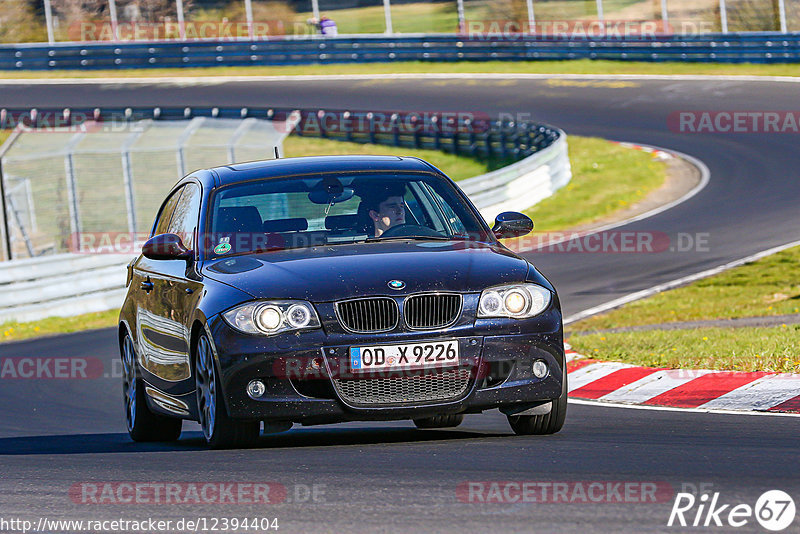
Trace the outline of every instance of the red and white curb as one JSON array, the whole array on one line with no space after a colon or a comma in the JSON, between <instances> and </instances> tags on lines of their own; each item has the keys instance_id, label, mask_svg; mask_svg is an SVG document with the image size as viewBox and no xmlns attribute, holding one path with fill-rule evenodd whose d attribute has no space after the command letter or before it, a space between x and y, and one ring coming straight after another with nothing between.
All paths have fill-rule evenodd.
<instances>
[{"instance_id":1,"label":"red and white curb","mask_svg":"<svg viewBox=\"0 0 800 534\"><path fill-rule=\"evenodd\" d=\"M605 362L583 357L565 344L569 382L569 397L574 398L633 405L687 408L702 410L744 411L800 413L800 374L788 373L749 372L699 370L683 370L641 367L617 362Z\"/></svg>"}]
</instances>

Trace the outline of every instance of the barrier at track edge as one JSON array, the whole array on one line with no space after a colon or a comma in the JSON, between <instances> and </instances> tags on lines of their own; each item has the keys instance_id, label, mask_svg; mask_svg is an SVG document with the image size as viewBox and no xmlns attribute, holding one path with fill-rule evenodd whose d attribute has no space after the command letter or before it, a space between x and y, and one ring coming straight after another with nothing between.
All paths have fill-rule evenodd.
<instances>
[{"instance_id":1,"label":"barrier at track edge","mask_svg":"<svg viewBox=\"0 0 800 534\"><path fill-rule=\"evenodd\" d=\"M394 126L408 117L400 113L390 113L382 131L375 132L375 112L364 112L369 117L367 131L334 132L312 127L328 114L355 116L360 112L342 111L302 110L296 133L344 141L367 142L412 148L436 148L457 153L463 152L487 158L496 157L519 159L514 164L458 183L488 221L503 210L522 210L538 202L569 182L571 175L566 135L562 130L544 125L523 123L512 124L484 119L471 122L471 134L464 134L456 123L448 126L442 118L432 130L416 130L412 136L400 131ZM125 265L133 258L125 255L95 255L63 254L0 262L0 323L11 321L32 321L51 316L71 316L107 310L120 306L124 295ZM135 120L144 118L157 120L186 119L198 116L221 117L239 117L260 116L276 119L292 113L290 109L190 109L128 109L58 110L0 110L3 119L22 126L26 121L41 122L50 114L53 123L57 115L62 127L75 120Z\"/></svg>"},{"instance_id":2,"label":"barrier at track edge","mask_svg":"<svg viewBox=\"0 0 800 534\"><path fill-rule=\"evenodd\" d=\"M91 70L104 69L262 66L423 61L427 62L564 60L581 59L643 61L655 62L668 61L734 63L792 63L800 61L800 33L743 33L682 35L674 34L592 38L525 35L473 35L443 34L400 36L344 36L333 38L308 37L302 38L285 37L256 40L217 40L130 42L104 42L0 45L0 70L41 70L72 69Z\"/></svg>"}]
</instances>

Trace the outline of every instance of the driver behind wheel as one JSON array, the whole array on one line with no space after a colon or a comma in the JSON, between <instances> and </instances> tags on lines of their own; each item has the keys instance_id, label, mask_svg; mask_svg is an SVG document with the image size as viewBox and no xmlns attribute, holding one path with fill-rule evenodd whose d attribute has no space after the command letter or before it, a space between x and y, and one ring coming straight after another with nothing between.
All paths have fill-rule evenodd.
<instances>
[{"instance_id":1,"label":"driver behind wheel","mask_svg":"<svg viewBox=\"0 0 800 534\"><path fill-rule=\"evenodd\" d=\"M372 221L374 225L374 233L375 237L379 237L392 227L405 224L405 205L401 191L388 189L381 191L377 191L361 199L369 217Z\"/></svg>"}]
</instances>

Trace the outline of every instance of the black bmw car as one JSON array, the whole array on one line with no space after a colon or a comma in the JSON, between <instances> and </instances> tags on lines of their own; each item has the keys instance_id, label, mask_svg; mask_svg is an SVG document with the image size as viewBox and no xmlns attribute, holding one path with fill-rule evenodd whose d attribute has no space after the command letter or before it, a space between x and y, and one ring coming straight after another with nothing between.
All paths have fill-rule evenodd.
<instances>
[{"instance_id":1,"label":"black bmw car","mask_svg":"<svg viewBox=\"0 0 800 534\"><path fill-rule=\"evenodd\" d=\"M287 430L295 423L310 425L359 420L412 420L420 429L458 426L465 414L500 408L516 434L549 434L560 431L566 416L567 393L561 309L555 289L529 262L510 251L498 239L528 234L534 224L525 215L509 212L500 214L491 230L465 195L439 170L418 158L341 156L274 160L233 165L194 172L180 181L164 201L141 255L128 266L128 292L120 314L119 337L124 374L123 387L128 432L136 441L167 441L179 438L183 419L198 420L211 447L247 446L261 433Z\"/></svg>"}]
</instances>

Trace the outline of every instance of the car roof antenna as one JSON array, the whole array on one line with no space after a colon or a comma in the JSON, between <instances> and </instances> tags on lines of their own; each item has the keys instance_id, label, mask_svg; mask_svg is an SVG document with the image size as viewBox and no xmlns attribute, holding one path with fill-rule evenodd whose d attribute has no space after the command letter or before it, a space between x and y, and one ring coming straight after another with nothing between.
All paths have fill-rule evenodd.
<instances>
[{"instance_id":1,"label":"car roof antenna","mask_svg":"<svg viewBox=\"0 0 800 534\"><path fill-rule=\"evenodd\" d=\"M280 159L279 153L279 149L278 146L276 146L274 147L275 159Z\"/></svg>"}]
</instances>

